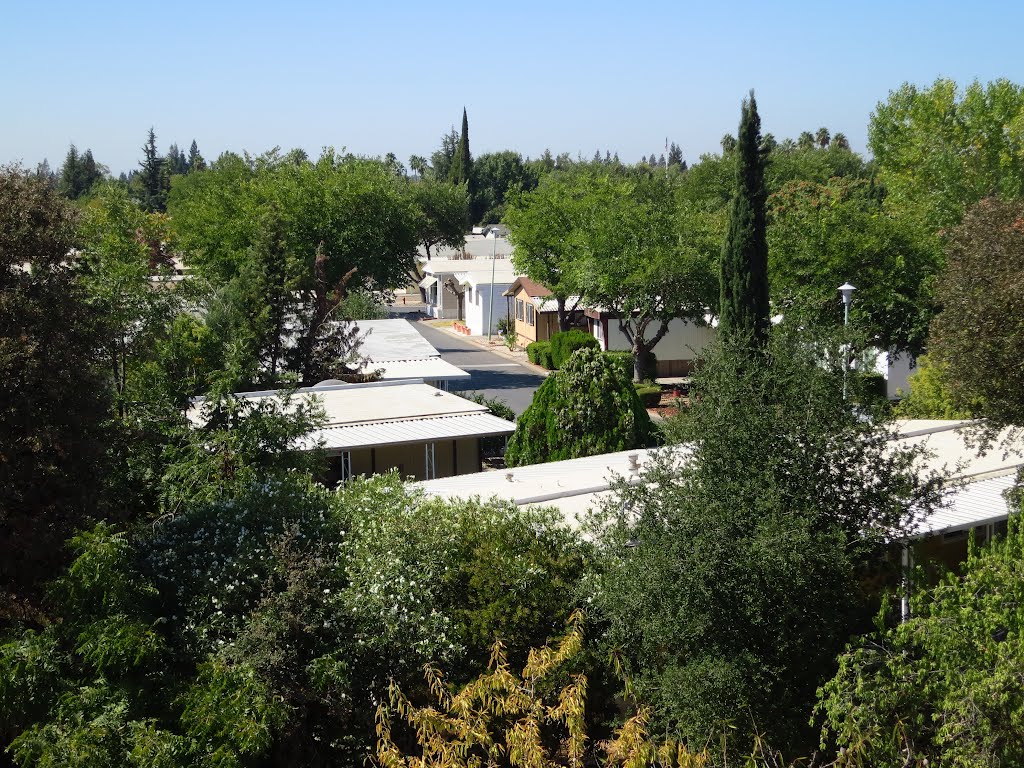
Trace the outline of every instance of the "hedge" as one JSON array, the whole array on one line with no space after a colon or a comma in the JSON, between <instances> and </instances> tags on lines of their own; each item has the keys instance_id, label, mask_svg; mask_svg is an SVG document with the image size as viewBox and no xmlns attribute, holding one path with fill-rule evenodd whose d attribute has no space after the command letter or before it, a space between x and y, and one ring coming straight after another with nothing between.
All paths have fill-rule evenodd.
<instances>
[{"instance_id":1,"label":"hedge","mask_svg":"<svg viewBox=\"0 0 1024 768\"><path fill-rule=\"evenodd\" d=\"M552 336L550 341L552 357L555 367L560 368L571 356L577 350L581 348L587 348L600 349L599 341L588 333L578 329L557 332Z\"/></svg>"},{"instance_id":2,"label":"hedge","mask_svg":"<svg viewBox=\"0 0 1024 768\"><path fill-rule=\"evenodd\" d=\"M531 342L526 349L528 358L530 362L543 367L549 370L555 370L550 342Z\"/></svg>"},{"instance_id":3,"label":"hedge","mask_svg":"<svg viewBox=\"0 0 1024 768\"><path fill-rule=\"evenodd\" d=\"M645 408L652 408L659 405L661 397L661 389L659 386L650 384L636 384L635 387L638 395Z\"/></svg>"}]
</instances>

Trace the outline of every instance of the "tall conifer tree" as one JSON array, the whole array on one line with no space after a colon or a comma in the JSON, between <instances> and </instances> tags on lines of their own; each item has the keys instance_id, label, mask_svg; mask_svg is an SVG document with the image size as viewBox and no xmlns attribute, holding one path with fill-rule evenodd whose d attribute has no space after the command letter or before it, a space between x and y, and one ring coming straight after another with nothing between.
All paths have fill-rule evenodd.
<instances>
[{"instance_id":1,"label":"tall conifer tree","mask_svg":"<svg viewBox=\"0 0 1024 768\"><path fill-rule=\"evenodd\" d=\"M759 347L766 341L770 322L768 292L766 222L766 191L764 181L764 160L761 152L760 120L753 91L743 102L736 147L737 166L735 191L729 208L729 221L721 259L721 283L720 332L748 338Z\"/></svg>"},{"instance_id":2,"label":"tall conifer tree","mask_svg":"<svg viewBox=\"0 0 1024 768\"><path fill-rule=\"evenodd\" d=\"M466 109L464 108L461 131L457 153L451 169L451 180L455 183L469 182L471 178L472 166L472 161L469 148L468 127L468 119Z\"/></svg>"}]
</instances>

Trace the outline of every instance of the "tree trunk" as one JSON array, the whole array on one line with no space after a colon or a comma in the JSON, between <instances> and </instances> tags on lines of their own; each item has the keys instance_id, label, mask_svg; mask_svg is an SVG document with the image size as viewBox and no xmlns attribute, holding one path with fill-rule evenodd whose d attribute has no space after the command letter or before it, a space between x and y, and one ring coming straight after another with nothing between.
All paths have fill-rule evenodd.
<instances>
[{"instance_id":1,"label":"tree trunk","mask_svg":"<svg viewBox=\"0 0 1024 768\"><path fill-rule=\"evenodd\" d=\"M569 330L568 315L566 311L566 300L561 297L556 297L557 309L557 318L559 331L564 332Z\"/></svg>"}]
</instances>

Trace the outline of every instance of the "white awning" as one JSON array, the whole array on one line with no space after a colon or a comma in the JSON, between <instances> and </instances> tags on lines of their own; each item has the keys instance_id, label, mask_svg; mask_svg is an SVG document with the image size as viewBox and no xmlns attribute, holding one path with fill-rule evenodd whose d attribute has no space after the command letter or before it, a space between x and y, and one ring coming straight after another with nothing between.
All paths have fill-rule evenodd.
<instances>
[{"instance_id":1,"label":"white awning","mask_svg":"<svg viewBox=\"0 0 1024 768\"><path fill-rule=\"evenodd\" d=\"M381 381L419 379L430 381L446 381L469 380L472 376L462 369L437 357L430 358L401 360L368 361L365 371L381 371Z\"/></svg>"},{"instance_id":2,"label":"white awning","mask_svg":"<svg viewBox=\"0 0 1024 768\"><path fill-rule=\"evenodd\" d=\"M436 277L430 276L426 276L417 284L421 288L428 288L432 286L438 282Z\"/></svg>"},{"instance_id":3,"label":"white awning","mask_svg":"<svg viewBox=\"0 0 1024 768\"><path fill-rule=\"evenodd\" d=\"M320 442L327 451L347 450L370 447L420 443L463 438L509 435L515 431L515 424L485 412L419 419L413 419L324 428L311 434L309 440L315 443Z\"/></svg>"},{"instance_id":4,"label":"white awning","mask_svg":"<svg viewBox=\"0 0 1024 768\"><path fill-rule=\"evenodd\" d=\"M1006 520L1011 510L1004 493L1015 486L1016 468L1001 475L985 477L947 491L946 498L947 506L937 510L915 526L915 530L910 536L911 540L940 534L968 530L984 525Z\"/></svg>"}]
</instances>

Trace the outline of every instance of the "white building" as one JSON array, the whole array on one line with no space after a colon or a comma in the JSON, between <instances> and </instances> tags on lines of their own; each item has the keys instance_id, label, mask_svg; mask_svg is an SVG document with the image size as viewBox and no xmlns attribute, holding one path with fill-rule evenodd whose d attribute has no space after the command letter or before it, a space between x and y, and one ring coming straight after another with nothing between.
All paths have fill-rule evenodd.
<instances>
[{"instance_id":1,"label":"white building","mask_svg":"<svg viewBox=\"0 0 1024 768\"><path fill-rule=\"evenodd\" d=\"M384 319L355 321L362 338L359 352L367 359L366 372L377 371L382 381L395 381L417 379L443 390L461 389L467 386L472 375L440 358L440 354L416 329L411 322L403 319Z\"/></svg>"},{"instance_id":2,"label":"white building","mask_svg":"<svg viewBox=\"0 0 1024 768\"><path fill-rule=\"evenodd\" d=\"M702 325L683 319L672 319L669 324L669 330L652 350L657 360L657 376L662 377L686 376L691 373L695 362L699 360L705 347L714 341L718 330L710 324ZM589 329L605 351L631 351L632 346L620 328L617 314L608 311L589 309L584 313L588 319ZM654 322L648 328L648 334L652 336L660 324Z\"/></svg>"},{"instance_id":3,"label":"white building","mask_svg":"<svg viewBox=\"0 0 1024 768\"><path fill-rule=\"evenodd\" d=\"M404 477L420 480L481 471L480 438L507 435L514 433L515 425L492 414L484 406L416 381L355 384L327 383L295 391L295 398L317 402L325 413L326 423L305 437L298 450L322 449L328 457L329 469L325 482L331 485L357 475L368 475L396 470ZM239 399L258 401L282 396L278 390L236 394ZM196 399L189 412L189 419L197 427L205 422L202 399Z\"/></svg>"},{"instance_id":4,"label":"white building","mask_svg":"<svg viewBox=\"0 0 1024 768\"><path fill-rule=\"evenodd\" d=\"M509 258L498 258L446 259L434 258L421 264L421 268L425 276L418 285L422 290L427 313L434 318L455 320L467 327L471 335L488 335L488 317L490 321L489 332L497 333L497 323L506 313L505 301L502 295L516 279L516 273Z\"/></svg>"}]
</instances>

